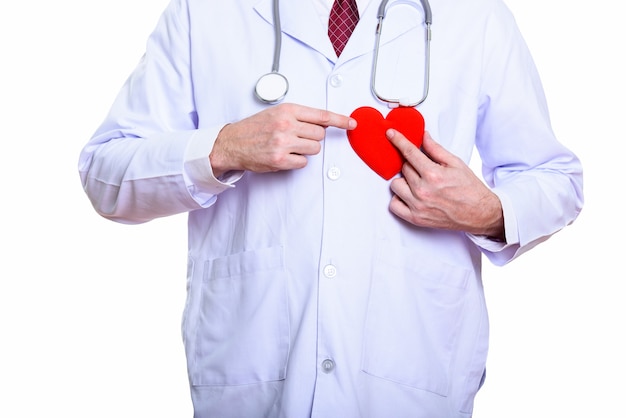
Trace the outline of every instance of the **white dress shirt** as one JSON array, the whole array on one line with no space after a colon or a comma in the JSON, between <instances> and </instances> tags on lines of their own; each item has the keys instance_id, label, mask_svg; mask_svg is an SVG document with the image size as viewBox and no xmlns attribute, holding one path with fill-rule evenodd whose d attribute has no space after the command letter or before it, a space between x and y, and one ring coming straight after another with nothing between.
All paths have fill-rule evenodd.
<instances>
[{"instance_id":1,"label":"white dress shirt","mask_svg":"<svg viewBox=\"0 0 626 418\"><path fill-rule=\"evenodd\" d=\"M272 173L234 173L215 179L207 157L221 128L266 108L252 93L257 79L271 69L274 42L271 0L206 1L172 0L148 42L146 54L119 94L108 116L81 153L79 168L85 190L99 214L119 222L136 223L188 211L189 227L188 298L184 313L183 332L195 417L376 417L447 418L471 416L474 397L483 380L488 344L488 320L481 279L482 254L498 265L507 263L573 221L582 206L582 175L579 160L554 138L538 74L513 18L501 0L432 0L433 29L430 95L419 109L434 140L468 163L475 146L482 159L484 180L501 199L506 227L506 244L458 232L417 228L389 213L390 184L368 168L351 149L344 130L329 128L320 153L309 158L305 169ZM364 6L360 21L339 59L330 43L314 2L282 2L283 49L280 70L291 83L286 101L348 114L360 106L373 106L385 114L390 110L374 98L369 88L377 2ZM414 89L421 93L424 67L423 16L405 3L396 5L387 15L379 69L380 91L399 97Z\"/></svg>"}]
</instances>

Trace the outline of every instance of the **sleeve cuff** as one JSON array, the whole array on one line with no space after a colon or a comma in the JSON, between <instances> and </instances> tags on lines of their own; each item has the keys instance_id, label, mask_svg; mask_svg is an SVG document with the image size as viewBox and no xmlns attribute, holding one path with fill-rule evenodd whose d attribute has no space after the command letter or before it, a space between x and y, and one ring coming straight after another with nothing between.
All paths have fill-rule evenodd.
<instances>
[{"instance_id":1,"label":"sleeve cuff","mask_svg":"<svg viewBox=\"0 0 626 418\"><path fill-rule=\"evenodd\" d=\"M188 190L193 199L203 207L210 206L215 200L217 195L228 189L235 187L235 183L242 178L244 171L234 171L228 172L218 178L215 177L208 157L213 147L217 135L222 127L221 126L217 129L211 129L199 130L191 137L189 142L185 151L184 160L184 168L183 173Z\"/></svg>"}]
</instances>

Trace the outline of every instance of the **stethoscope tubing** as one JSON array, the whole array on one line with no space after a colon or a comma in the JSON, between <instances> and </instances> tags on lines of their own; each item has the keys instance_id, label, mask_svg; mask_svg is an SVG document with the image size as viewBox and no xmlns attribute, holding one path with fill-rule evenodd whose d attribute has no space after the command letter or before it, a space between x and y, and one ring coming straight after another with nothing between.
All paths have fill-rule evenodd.
<instances>
[{"instance_id":1,"label":"stethoscope tubing","mask_svg":"<svg viewBox=\"0 0 626 418\"><path fill-rule=\"evenodd\" d=\"M423 10L426 29L425 62L425 72L424 89L422 98L415 102L409 102L405 99L387 99L376 91L376 77L381 36L383 23L388 7L389 0L382 0L378 9L378 22L376 30L375 48L373 54L373 58L370 87L372 94L379 100L387 103L391 106L397 106L416 107L425 101L428 95L430 79L430 53L432 13L428 0L420 0ZM255 94L259 100L269 104L279 103L286 95L289 87L287 78L279 72L280 58L282 46L282 32L279 5L279 0L273 0L273 13L275 45L271 72L263 75L259 78L255 87ZM406 0L395 0L398 2L415 6L414 2Z\"/></svg>"},{"instance_id":2,"label":"stethoscope tubing","mask_svg":"<svg viewBox=\"0 0 626 418\"><path fill-rule=\"evenodd\" d=\"M377 14L378 21L375 38L375 48L373 54L373 59L371 75L370 88L372 92L378 100L387 103L391 106L416 107L423 103L428 98L430 79L430 47L432 35L431 31L432 17L432 12L428 0L420 0L421 2L424 15L424 21L426 29L425 58L424 87L423 94L420 100L412 102L402 98L394 99L387 98L378 93L376 86L376 78L381 37L384 19L388 10L387 5L390 0L382 0L379 6ZM396 3L401 3L410 5L415 7L414 2L403 0L396 0Z\"/></svg>"}]
</instances>

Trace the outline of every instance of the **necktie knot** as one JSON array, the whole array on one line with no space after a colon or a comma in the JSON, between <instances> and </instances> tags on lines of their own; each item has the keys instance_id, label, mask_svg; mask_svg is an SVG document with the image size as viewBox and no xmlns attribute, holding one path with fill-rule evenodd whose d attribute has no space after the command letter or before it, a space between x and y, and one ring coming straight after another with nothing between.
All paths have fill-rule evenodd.
<instances>
[{"instance_id":1,"label":"necktie knot","mask_svg":"<svg viewBox=\"0 0 626 418\"><path fill-rule=\"evenodd\" d=\"M335 0L332 7L329 19L328 31L328 35L332 43L338 57L347 43L359 19L358 9L356 4L356 0Z\"/></svg>"}]
</instances>

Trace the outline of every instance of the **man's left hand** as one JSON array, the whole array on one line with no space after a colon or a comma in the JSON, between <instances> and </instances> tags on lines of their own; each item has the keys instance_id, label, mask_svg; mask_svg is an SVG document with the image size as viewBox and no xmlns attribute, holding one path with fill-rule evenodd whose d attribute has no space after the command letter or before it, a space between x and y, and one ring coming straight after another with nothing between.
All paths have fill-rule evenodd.
<instances>
[{"instance_id":1,"label":"man's left hand","mask_svg":"<svg viewBox=\"0 0 626 418\"><path fill-rule=\"evenodd\" d=\"M421 150L404 137L400 132L390 129L387 133L387 138L399 150L406 160L402 168L402 176L391 181L391 190L394 194L390 203L390 211L403 219L417 226L442 229L464 231L472 234L487 236L493 239L504 240L504 223L501 203L499 199L473 172L461 159L449 152L431 138L429 133L425 132Z\"/></svg>"}]
</instances>

